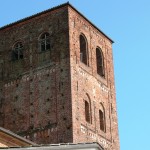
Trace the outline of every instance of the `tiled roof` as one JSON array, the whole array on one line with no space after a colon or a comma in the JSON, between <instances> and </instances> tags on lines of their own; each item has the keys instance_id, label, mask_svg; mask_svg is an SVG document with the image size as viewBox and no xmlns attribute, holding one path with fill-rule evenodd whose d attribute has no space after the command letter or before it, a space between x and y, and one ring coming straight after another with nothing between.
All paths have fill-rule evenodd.
<instances>
[{"instance_id":1,"label":"tiled roof","mask_svg":"<svg viewBox=\"0 0 150 150\"><path fill-rule=\"evenodd\" d=\"M49 12L63 7L68 6L69 6L73 9L78 13L86 20L95 28L100 32L106 37L113 43L115 42L102 31L94 24L89 20L81 13L73 6L68 2L57 6L44 11L38 13L33 15L17 21L13 23L11 23L2 27L0 27L0 31L8 27L10 27L17 24L33 18Z\"/></svg>"},{"instance_id":2,"label":"tiled roof","mask_svg":"<svg viewBox=\"0 0 150 150\"><path fill-rule=\"evenodd\" d=\"M4 133L19 140L29 144L30 145L36 146L37 144L22 137L14 133L9 130L5 129L1 127L0 128L0 132Z\"/></svg>"}]
</instances>

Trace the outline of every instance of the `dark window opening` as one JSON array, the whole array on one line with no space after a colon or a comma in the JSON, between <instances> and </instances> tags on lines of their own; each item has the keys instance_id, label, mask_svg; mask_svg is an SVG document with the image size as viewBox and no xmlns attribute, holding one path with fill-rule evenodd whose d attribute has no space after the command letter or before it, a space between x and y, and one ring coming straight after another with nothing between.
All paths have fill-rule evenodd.
<instances>
[{"instance_id":1,"label":"dark window opening","mask_svg":"<svg viewBox=\"0 0 150 150\"><path fill-rule=\"evenodd\" d=\"M103 54L101 49L97 48L96 50L96 54L97 68L97 72L100 76L104 77L105 76L104 65L104 61Z\"/></svg>"},{"instance_id":2,"label":"dark window opening","mask_svg":"<svg viewBox=\"0 0 150 150\"><path fill-rule=\"evenodd\" d=\"M88 53L87 42L86 38L82 35L80 35L80 61L87 65L88 65Z\"/></svg>"},{"instance_id":3,"label":"dark window opening","mask_svg":"<svg viewBox=\"0 0 150 150\"><path fill-rule=\"evenodd\" d=\"M50 50L50 38L49 33L45 33L41 35L40 40L40 50L41 52L45 51Z\"/></svg>"},{"instance_id":4,"label":"dark window opening","mask_svg":"<svg viewBox=\"0 0 150 150\"><path fill-rule=\"evenodd\" d=\"M12 60L15 61L21 59L23 59L23 44L20 42L19 42L15 44L13 48L12 55Z\"/></svg>"},{"instance_id":5,"label":"dark window opening","mask_svg":"<svg viewBox=\"0 0 150 150\"><path fill-rule=\"evenodd\" d=\"M104 111L103 113L100 109L99 111L99 116L100 126L100 130L104 131L105 133L105 120Z\"/></svg>"},{"instance_id":6,"label":"dark window opening","mask_svg":"<svg viewBox=\"0 0 150 150\"><path fill-rule=\"evenodd\" d=\"M85 120L90 123L91 123L90 110L90 106L88 102L86 100L85 102Z\"/></svg>"}]
</instances>

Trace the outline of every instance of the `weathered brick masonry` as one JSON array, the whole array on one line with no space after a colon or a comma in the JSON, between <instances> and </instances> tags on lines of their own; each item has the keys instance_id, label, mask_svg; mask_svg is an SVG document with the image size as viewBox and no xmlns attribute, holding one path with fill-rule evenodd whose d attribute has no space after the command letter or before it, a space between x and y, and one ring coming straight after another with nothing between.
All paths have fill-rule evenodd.
<instances>
[{"instance_id":1,"label":"weathered brick masonry","mask_svg":"<svg viewBox=\"0 0 150 150\"><path fill-rule=\"evenodd\" d=\"M42 143L93 142L98 142L107 149L114 150L119 150L118 125L117 120L116 103L112 51L112 45L113 41L90 22L72 6L67 3L51 9L30 17L4 27L0 28L0 126L1 126L21 135L37 143ZM17 60L12 60L12 51L16 42L22 43L23 47L23 52ZM44 33L48 33L50 40L50 48L46 48L41 52L40 39ZM103 67L103 74L99 74L97 70L97 56L96 49L102 51L103 55L103 66L100 66L100 70ZM81 43L80 38L81 34L86 40L87 55L84 59L84 53L81 52ZM88 116L86 113L86 102L89 109ZM87 64L83 61L86 58ZM83 54L83 60L81 58L81 54ZM46 47L49 44L44 43Z\"/></svg>"}]
</instances>

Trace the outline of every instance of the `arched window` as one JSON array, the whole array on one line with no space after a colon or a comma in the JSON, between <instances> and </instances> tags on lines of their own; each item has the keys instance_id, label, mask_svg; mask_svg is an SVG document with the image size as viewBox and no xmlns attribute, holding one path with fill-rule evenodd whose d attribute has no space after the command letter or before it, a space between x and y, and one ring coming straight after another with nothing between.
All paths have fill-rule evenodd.
<instances>
[{"instance_id":1,"label":"arched window","mask_svg":"<svg viewBox=\"0 0 150 150\"><path fill-rule=\"evenodd\" d=\"M101 108L99 110L99 116L100 130L103 130L101 131L106 132L106 126L105 121L106 123L105 118L105 111L103 106L101 104Z\"/></svg>"},{"instance_id":2,"label":"arched window","mask_svg":"<svg viewBox=\"0 0 150 150\"><path fill-rule=\"evenodd\" d=\"M86 96L85 105L85 119L88 123L92 123L91 109L91 103L88 95Z\"/></svg>"},{"instance_id":3,"label":"arched window","mask_svg":"<svg viewBox=\"0 0 150 150\"><path fill-rule=\"evenodd\" d=\"M17 42L13 47L12 56L12 60L15 61L21 59L23 59L23 46L22 42Z\"/></svg>"},{"instance_id":4,"label":"arched window","mask_svg":"<svg viewBox=\"0 0 150 150\"><path fill-rule=\"evenodd\" d=\"M88 102L86 100L85 103L85 117L86 121L90 123L90 107Z\"/></svg>"},{"instance_id":5,"label":"arched window","mask_svg":"<svg viewBox=\"0 0 150 150\"><path fill-rule=\"evenodd\" d=\"M87 65L88 65L88 51L87 40L85 36L84 35L80 35L80 61Z\"/></svg>"},{"instance_id":6,"label":"arched window","mask_svg":"<svg viewBox=\"0 0 150 150\"><path fill-rule=\"evenodd\" d=\"M43 33L40 37L39 46L40 44L40 51L43 52L49 50L50 50L50 38L49 33Z\"/></svg>"},{"instance_id":7,"label":"arched window","mask_svg":"<svg viewBox=\"0 0 150 150\"><path fill-rule=\"evenodd\" d=\"M104 59L102 50L100 48L96 48L96 56L97 68L97 72L100 76L105 77L104 63Z\"/></svg>"}]
</instances>

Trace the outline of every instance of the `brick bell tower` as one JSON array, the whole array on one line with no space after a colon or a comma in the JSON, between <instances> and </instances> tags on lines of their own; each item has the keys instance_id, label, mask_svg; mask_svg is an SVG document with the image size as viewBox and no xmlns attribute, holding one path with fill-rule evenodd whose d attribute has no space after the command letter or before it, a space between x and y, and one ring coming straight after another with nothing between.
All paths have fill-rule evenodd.
<instances>
[{"instance_id":1,"label":"brick bell tower","mask_svg":"<svg viewBox=\"0 0 150 150\"><path fill-rule=\"evenodd\" d=\"M32 16L18 21L0 28L0 126L10 130L37 143L66 143L97 142L103 146L106 150L119 150L118 123L117 119L113 64L112 47L113 41L72 6L68 3L55 7Z\"/></svg>"}]
</instances>

